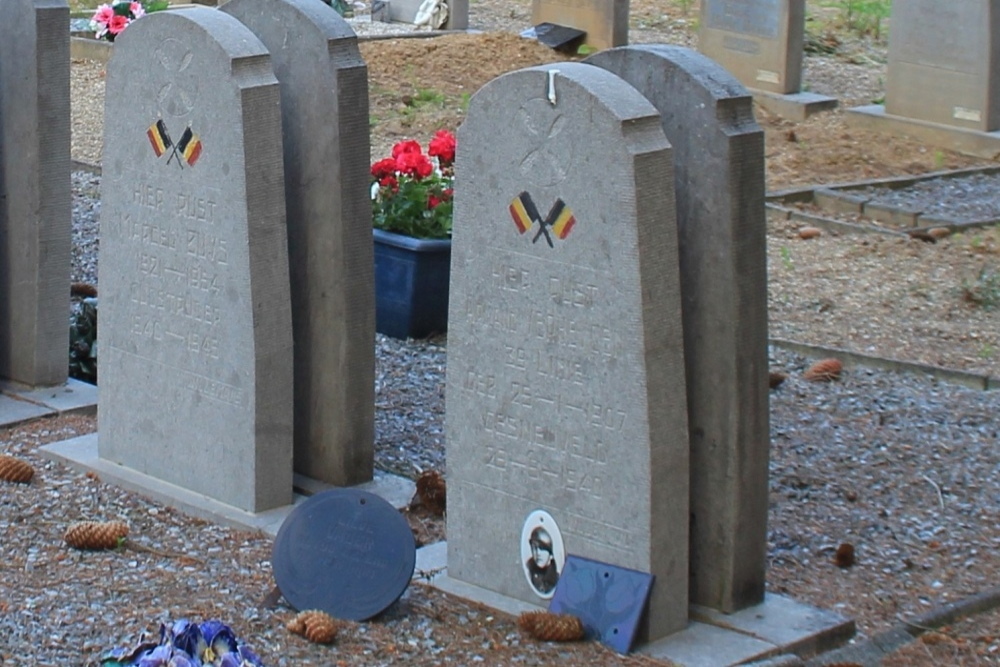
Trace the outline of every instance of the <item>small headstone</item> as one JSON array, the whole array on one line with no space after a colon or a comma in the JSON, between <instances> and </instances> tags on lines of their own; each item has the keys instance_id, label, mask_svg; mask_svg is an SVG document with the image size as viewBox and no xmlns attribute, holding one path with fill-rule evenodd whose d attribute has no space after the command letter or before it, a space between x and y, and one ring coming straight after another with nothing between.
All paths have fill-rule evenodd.
<instances>
[{"instance_id":1,"label":"small headstone","mask_svg":"<svg viewBox=\"0 0 1000 667\"><path fill-rule=\"evenodd\" d=\"M132 24L117 40L107 71L105 126L103 165L101 251L99 456L249 512L259 512L292 502L292 340L286 236L279 91L266 48L243 24L217 9L199 7L151 14Z\"/></svg>"},{"instance_id":2,"label":"small headstone","mask_svg":"<svg viewBox=\"0 0 1000 667\"><path fill-rule=\"evenodd\" d=\"M531 23L536 26L547 23L578 29L586 34L586 44L596 49L603 49L628 44L629 0L532 0L532 8Z\"/></svg>"},{"instance_id":3,"label":"small headstone","mask_svg":"<svg viewBox=\"0 0 1000 667\"><path fill-rule=\"evenodd\" d=\"M408 587L415 568L416 551L413 535L407 522L391 504L376 495L356 489L334 489L313 496L295 508L282 525L275 539L272 556L272 564L275 580L285 599L297 610L319 609L341 619L361 621L374 617L392 605Z\"/></svg>"},{"instance_id":4,"label":"small headstone","mask_svg":"<svg viewBox=\"0 0 1000 667\"><path fill-rule=\"evenodd\" d=\"M691 598L694 603L729 613L763 601L767 544L769 430L767 344L766 231L763 132L754 119L752 99L743 85L708 57L680 46L640 45L598 53L584 61L613 72L637 88L660 111L664 131L673 148L680 259L691 456Z\"/></svg>"},{"instance_id":5,"label":"small headstone","mask_svg":"<svg viewBox=\"0 0 1000 667\"><path fill-rule=\"evenodd\" d=\"M747 87L781 94L797 93L801 90L805 11L805 0L702 0L698 49L720 64Z\"/></svg>"},{"instance_id":6,"label":"small headstone","mask_svg":"<svg viewBox=\"0 0 1000 667\"><path fill-rule=\"evenodd\" d=\"M908 0L893 4L889 43L889 57L885 109L888 114L986 132L1000 130L1000 7L992 0L955 0L948 2L929 0Z\"/></svg>"},{"instance_id":7,"label":"small headstone","mask_svg":"<svg viewBox=\"0 0 1000 667\"><path fill-rule=\"evenodd\" d=\"M383 22L387 23L391 21L390 12L389 13L390 0L372 0L371 11L370 17L372 21L379 22Z\"/></svg>"},{"instance_id":8,"label":"small headstone","mask_svg":"<svg viewBox=\"0 0 1000 667\"><path fill-rule=\"evenodd\" d=\"M0 195L0 377L32 386L51 386L65 382L68 374L70 265L71 261L70 127L70 98L69 9L65 0L1 0L0 5Z\"/></svg>"},{"instance_id":9,"label":"small headstone","mask_svg":"<svg viewBox=\"0 0 1000 667\"><path fill-rule=\"evenodd\" d=\"M577 63L562 63L556 68L532 68L503 75L474 94L458 138L457 192L452 262L446 431L449 474L448 576L535 604L550 595L551 578L542 569L561 566L560 555L573 554L653 574L656 578L645 635L656 639L685 626L687 618L688 442L671 157L655 108L633 88L607 71ZM537 575L526 568L527 554L536 559Z\"/></svg>"},{"instance_id":10,"label":"small headstone","mask_svg":"<svg viewBox=\"0 0 1000 667\"><path fill-rule=\"evenodd\" d=\"M603 643L624 654L631 651L642 615L645 611L653 579L649 574L571 555L567 557L564 571L549 607L552 612L577 616L583 623L589 636L595 637Z\"/></svg>"},{"instance_id":11,"label":"small headstone","mask_svg":"<svg viewBox=\"0 0 1000 667\"><path fill-rule=\"evenodd\" d=\"M353 30L336 11L315 0L230 0L219 9L244 23L269 49L281 92L285 184L295 357L295 472L339 487L360 484L372 480L374 460L375 313L371 210L369 187L370 156L367 71Z\"/></svg>"}]
</instances>

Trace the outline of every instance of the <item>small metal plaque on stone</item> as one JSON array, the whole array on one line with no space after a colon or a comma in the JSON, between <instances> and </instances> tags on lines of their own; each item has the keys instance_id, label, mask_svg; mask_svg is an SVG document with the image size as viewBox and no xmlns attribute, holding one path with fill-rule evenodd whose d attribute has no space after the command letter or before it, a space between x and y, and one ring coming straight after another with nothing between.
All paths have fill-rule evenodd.
<instances>
[{"instance_id":1,"label":"small metal plaque on stone","mask_svg":"<svg viewBox=\"0 0 1000 667\"><path fill-rule=\"evenodd\" d=\"M653 580L653 575L577 556L568 555L549 607L550 612L573 614L582 620L589 636L598 638L601 642L624 654L631 650L639 622L646 607Z\"/></svg>"},{"instance_id":2,"label":"small metal plaque on stone","mask_svg":"<svg viewBox=\"0 0 1000 667\"><path fill-rule=\"evenodd\" d=\"M360 621L374 617L394 603L409 585L415 566L415 543L409 524L391 504L374 494L354 489L333 489L313 496L292 511L279 530L274 543L272 561L275 580L283 596L296 610L319 609L337 618Z\"/></svg>"}]
</instances>

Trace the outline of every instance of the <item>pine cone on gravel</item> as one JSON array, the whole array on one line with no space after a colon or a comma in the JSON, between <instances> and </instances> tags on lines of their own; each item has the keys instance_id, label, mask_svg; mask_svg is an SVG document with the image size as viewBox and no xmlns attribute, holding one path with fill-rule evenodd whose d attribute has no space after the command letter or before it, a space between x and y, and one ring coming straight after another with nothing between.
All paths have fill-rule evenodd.
<instances>
[{"instance_id":1,"label":"pine cone on gravel","mask_svg":"<svg viewBox=\"0 0 1000 667\"><path fill-rule=\"evenodd\" d=\"M577 641L583 639L586 633L582 622L578 617L568 614L561 614L545 611L531 611L522 613L518 620L519 628L533 638L540 641L553 641L560 642Z\"/></svg>"},{"instance_id":2,"label":"pine cone on gravel","mask_svg":"<svg viewBox=\"0 0 1000 667\"><path fill-rule=\"evenodd\" d=\"M340 627L339 622L325 612L318 610L306 610L299 613L285 625L289 632L300 635L313 643L328 644L334 642Z\"/></svg>"},{"instance_id":3,"label":"pine cone on gravel","mask_svg":"<svg viewBox=\"0 0 1000 667\"><path fill-rule=\"evenodd\" d=\"M446 483L439 471L429 470L422 473L416 483L416 499L431 512L438 515L444 515L446 507Z\"/></svg>"},{"instance_id":4,"label":"pine cone on gravel","mask_svg":"<svg viewBox=\"0 0 1000 667\"><path fill-rule=\"evenodd\" d=\"M843 368L841 362L833 358L818 361L805 371L804 378L809 381L831 381L839 379L841 373Z\"/></svg>"},{"instance_id":5,"label":"pine cone on gravel","mask_svg":"<svg viewBox=\"0 0 1000 667\"><path fill-rule=\"evenodd\" d=\"M34 474L34 470L32 466L24 461L9 455L0 455L0 480L17 483L29 483Z\"/></svg>"},{"instance_id":6,"label":"pine cone on gravel","mask_svg":"<svg viewBox=\"0 0 1000 667\"><path fill-rule=\"evenodd\" d=\"M777 371L769 371L769 388L774 389L778 387L788 378L788 374L783 372Z\"/></svg>"},{"instance_id":7,"label":"pine cone on gravel","mask_svg":"<svg viewBox=\"0 0 1000 667\"><path fill-rule=\"evenodd\" d=\"M129 532L128 525L121 521L100 522L94 521L84 521L71 524L65 532L64 540L70 547L83 550L104 550L117 548L120 540L125 538Z\"/></svg>"}]
</instances>

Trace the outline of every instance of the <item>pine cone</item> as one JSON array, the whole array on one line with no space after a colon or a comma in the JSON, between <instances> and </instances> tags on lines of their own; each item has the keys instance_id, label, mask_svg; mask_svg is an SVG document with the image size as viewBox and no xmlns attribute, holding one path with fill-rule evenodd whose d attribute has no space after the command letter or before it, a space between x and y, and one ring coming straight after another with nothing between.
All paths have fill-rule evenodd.
<instances>
[{"instance_id":1,"label":"pine cone","mask_svg":"<svg viewBox=\"0 0 1000 667\"><path fill-rule=\"evenodd\" d=\"M438 515L444 515L446 507L446 483L440 473L434 470L429 470L422 473L416 483L416 496L419 502L430 511Z\"/></svg>"},{"instance_id":2,"label":"pine cone","mask_svg":"<svg viewBox=\"0 0 1000 667\"><path fill-rule=\"evenodd\" d=\"M286 629L291 632L303 636L313 643L328 644L334 641L341 625L335 619L325 612L318 610L306 610L299 613L286 624Z\"/></svg>"},{"instance_id":3,"label":"pine cone","mask_svg":"<svg viewBox=\"0 0 1000 667\"><path fill-rule=\"evenodd\" d=\"M777 371L769 371L769 388L774 389L781 385L787 378L788 374L783 372Z\"/></svg>"},{"instance_id":4,"label":"pine cone","mask_svg":"<svg viewBox=\"0 0 1000 667\"><path fill-rule=\"evenodd\" d=\"M518 622L520 629L536 640L545 641L556 641L560 642L575 641L583 639L586 633L582 622L578 617L568 614L561 614L545 611L533 611L521 613Z\"/></svg>"},{"instance_id":5,"label":"pine cone","mask_svg":"<svg viewBox=\"0 0 1000 667\"><path fill-rule=\"evenodd\" d=\"M810 381L831 381L839 379L843 367L841 361L831 358L818 361L805 371L804 378Z\"/></svg>"},{"instance_id":6,"label":"pine cone","mask_svg":"<svg viewBox=\"0 0 1000 667\"><path fill-rule=\"evenodd\" d=\"M75 282L70 285L71 296L88 297L96 297L98 296L96 287L90 284L83 282Z\"/></svg>"},{"instance_id":7,"label":"pine cone","mask_svg":"<svg viewBox=\"0 0 1000 667\"><path fill-rule=\"evenodd\" d=\"M129 529L126 523L119 521L102 522L90 521L72 523L65 532L64 540L70 547L87 550L98 550L113 549L117 547L120 541L128 535Z\"/></svg>"},{"instance_id":8,"label":"pine cone","mask_svg":"<svg viewBox=\"0 0 1000 667\"><path fill-rule=\"evenodd\" d=\"M32 466L26 462L14 457L6 455L0 455L0 480L19 483L29 483L34 474L34 470Z\"/></svg>"}]
</instances>

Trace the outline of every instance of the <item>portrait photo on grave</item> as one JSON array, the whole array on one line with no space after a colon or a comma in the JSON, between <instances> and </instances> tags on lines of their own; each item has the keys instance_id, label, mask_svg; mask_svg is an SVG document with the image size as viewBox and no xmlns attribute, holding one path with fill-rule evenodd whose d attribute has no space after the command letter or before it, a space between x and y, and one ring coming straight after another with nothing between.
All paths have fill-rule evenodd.
<instances>
[{"instance_id":1,"label":"portrait photo on grave","mask_svg":"<svg viewBox=\"0 0 1000 667\"><path fill-rule=\"evenodd\" d=\"M520 550L524 573L528 582L535 594L544 599L552 598L566 559L566 553L562 537L557 524L550 514L543 510L535 510L528 515L522 527Z\"/></svg>"}]
</instances>

